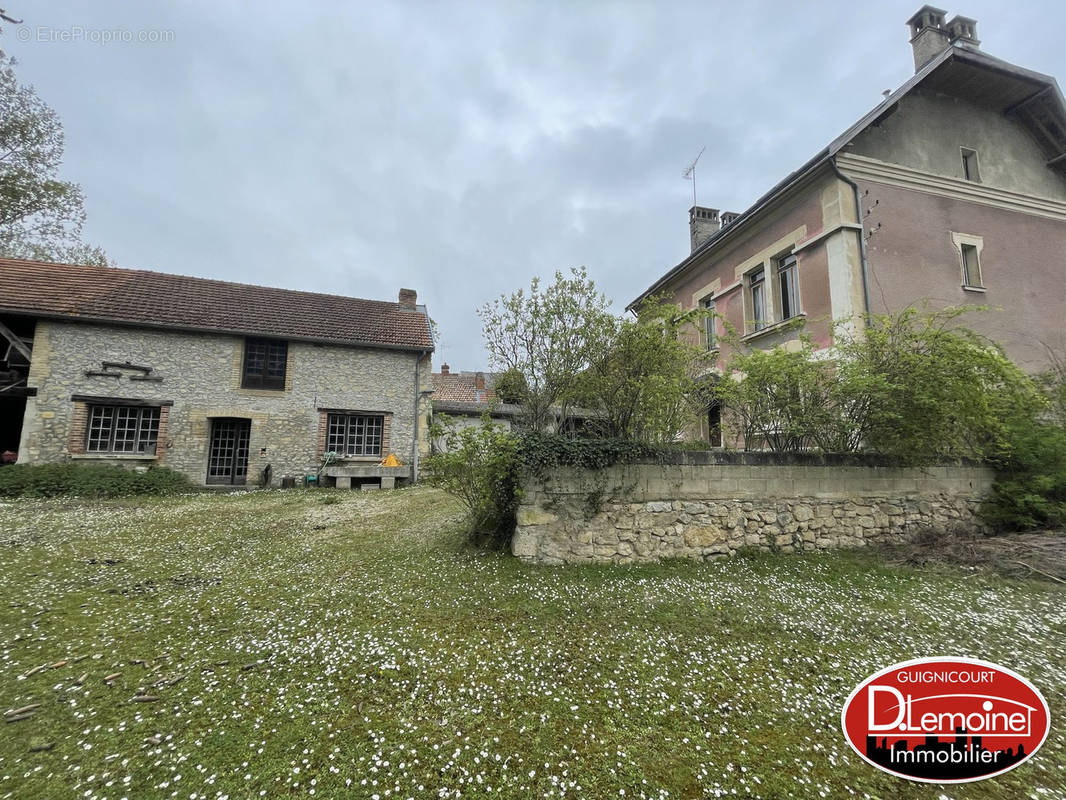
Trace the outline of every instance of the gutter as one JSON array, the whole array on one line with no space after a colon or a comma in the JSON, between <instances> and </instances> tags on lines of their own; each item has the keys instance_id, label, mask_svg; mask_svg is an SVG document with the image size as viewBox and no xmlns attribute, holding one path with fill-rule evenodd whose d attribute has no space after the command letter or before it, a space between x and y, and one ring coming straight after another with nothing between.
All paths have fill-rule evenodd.
<instances>
[{"instance_id":1,"label":"gutter","mask_svg":"<svg viewBox=\"0 0 1066 800\"><path fill-rule=\"evenodd\" d=\"M871 312L869 294L868 261L865 232L863 222L861 196L857 183L848 177L839 169L835 155L829 159L829 163L834 173L838 179L847 184L852 188L856 211L857 219L860 250L860 260L863 294L865 321L868 325Z\"/></svg>"}]
</instances>

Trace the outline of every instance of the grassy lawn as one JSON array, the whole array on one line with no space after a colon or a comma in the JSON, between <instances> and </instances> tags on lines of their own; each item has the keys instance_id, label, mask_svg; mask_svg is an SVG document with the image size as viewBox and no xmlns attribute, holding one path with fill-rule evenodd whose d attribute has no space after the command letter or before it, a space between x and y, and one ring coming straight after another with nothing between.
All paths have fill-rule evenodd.
<instances>
[{"instance_id":1,"label":"grassy lawn","mask_svg":"<svg viewBox=\"0 0 1066 800\"><path fill-rule=\"evenodd\" d=\"M274 492L127 501L28 501L0 504L0 702L8 709L41 703L34 717L0 726L0 798L439 797L691 797L1066 798L1066 592L1063 587L951 570L888 568L868 554L763 557L641 567L536 568L463 549L457 507L441 493L421 488L386 493ZM1028 676L1048 697L1053 733L1035 759L998 779L958 786L933 787L894 779L865 764L845 743L838 724L841 703L860 679L893 662L931 654L972 656L998 662Z\"/></svg>"}]
</instances>

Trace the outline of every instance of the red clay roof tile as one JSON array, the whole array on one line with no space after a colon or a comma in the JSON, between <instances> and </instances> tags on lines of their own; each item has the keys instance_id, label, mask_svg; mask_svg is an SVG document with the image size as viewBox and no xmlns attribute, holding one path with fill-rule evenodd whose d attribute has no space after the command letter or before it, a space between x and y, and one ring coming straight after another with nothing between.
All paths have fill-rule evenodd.
<instances>
[{"instance_id":1,"label":"red clay roof tile","mask_svg":"<svg viewBox=\"0 0 1066 800\"><path fill-rule=\"evenodd\" d=\"M0 258L0 311L38 316L115 322L165 328L176 328L301 339L349 345L361 345L431 351L433 345L426 311L401 309L398 303L281 289L140 270L52 263Z\"/></svg>"}]
</instances>

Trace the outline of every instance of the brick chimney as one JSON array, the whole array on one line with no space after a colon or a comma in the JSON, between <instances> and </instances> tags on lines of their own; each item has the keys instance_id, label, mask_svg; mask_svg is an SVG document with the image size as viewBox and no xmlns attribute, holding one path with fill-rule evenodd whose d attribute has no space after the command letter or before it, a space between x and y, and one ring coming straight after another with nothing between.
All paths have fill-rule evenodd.
<instances>
[{"instance_id":1,"label":"brick chimney","mask_svg":"<svg viewBox=\"0 0 1066 800\"><path fill-rule=\"evenodd\" d=\"M920 71L925 65L950 45L950 35L945 20L946 12L926 4L907 22L912 34L911 42L916 73Z\"/></svg>"},{"instance_id":2,"label":"brick chimney","mask_svg":"<svg viewBox=\"0 0 1066 800\"><path fill-rule=\"evenodd\" d=\"M694 205L690 210L690 236L691 252L695 252L698 248L718 232L721 226L718 209L713 209Z\"/></svg>"},{"instance_id":3,"label":"brick chimney","mask_svg":"<svg viewBox=\"0 0 1066 800\"><path fill-rule=\"evenodd\" d=\"M417 300L417 293L414 289L401 288L399 291L398 302L399 306L404 309L413 310L416 308Z\"/></svg>"},{"instance_id":4,"label":"brick chimney","mask_svg":"<svg viewBox=\"0 0 1066 800\"><path fill-rule=\"evenodd\" d=\"M485 377L483 372L477 372L475 375L475 389L484 391L485 387Z\"/></svg>"},{"instance_id":5,"label":"brick chimney","mask_svg":"<svg viewBox=\"0 0 1066 800\"><path fill-rule=\"evenodd\" d=\"M441 374L446 375L450 374L450 369L449 364L445 363L441 365Z\"/></svg>"}]
</instances>

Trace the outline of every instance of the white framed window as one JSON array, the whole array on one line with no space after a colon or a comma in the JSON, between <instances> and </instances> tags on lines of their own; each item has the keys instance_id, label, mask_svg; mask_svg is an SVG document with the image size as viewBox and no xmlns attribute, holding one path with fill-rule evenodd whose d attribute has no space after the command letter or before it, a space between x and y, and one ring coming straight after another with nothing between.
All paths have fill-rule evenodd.
<instances>
[{"instance_id":1,"label":"white framed window","mask_svg":"<svg viewBox=\"0 0 1066 800\"><path fill-rule=\"evenodd\" d=\"M961 245L963 268L964 286L977 287L983 287L983 281L981 275L979 254L976 246L971 244L965 244Z\"/></svg>"},{"instance_id":2,"label":"white framed window","mask_svg":"<svg viewBox=\"0 0 1066 800\"><path fill-rule=\"evenodd\" d=\"M976 235L952 232L951 237L958 256L962 283L962 288L969 291L985 291L981 255L983 248L983 238Z\"/></svg>"},{"instance_id":3,"label":"white framed window","mask_svg":"<svg viewBox=\"0 0 1066 800\"><path fill-rule=\"evenodd\" d=\"M750 299L750 306L752 314L752 331L762 330L772 321L769 317L765 279L765 269L761 267L748 275L748 288Z\"/></svg>"},{"instance_id":4,"label":"white framed window","mask_svg":"<svg viewBox=\"0 0 1066 800\"><path fill-rule=\"evenodd\" d=\"M797 260L793 252L777 260L777 275L779 287L781 307L781 320L787 320L800 314L799 289L798 283Z\"/></svg>"},{"instance_id":5,"label":"white framed window","mask_svg":"<svg viewBox=\"0 0 1066 800\"><path fill-rule=\"evenodd\" d=\"M701 308L707 313L704 319L704 326L705 343L708 350L714 350L718 349L717 323L715 313L716 306L713 298L708 297L700 301Z\"/></svg>"}]
</instances>

